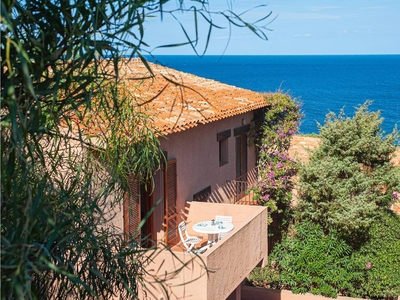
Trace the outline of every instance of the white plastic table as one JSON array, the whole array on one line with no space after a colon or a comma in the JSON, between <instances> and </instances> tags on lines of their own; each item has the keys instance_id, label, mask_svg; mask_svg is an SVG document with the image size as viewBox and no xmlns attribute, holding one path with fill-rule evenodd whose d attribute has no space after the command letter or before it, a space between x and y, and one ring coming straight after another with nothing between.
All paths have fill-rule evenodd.
<instances>
[{"instance_id":1,"label":"white plastic table","mask_svg":"<svg viewBox=\"0 0 400 300\"><path fill-rule=\"evenodd\" d=\"M211 243L216 241L219 233L226 233L231 231L234 229L234 225L232 223L228 223L215 221L213 226L213 224L211 220L207 221L204 221L196 223L192 226L193 230L199 233L208 234L208 243Z\"/></svg>"}]
</instances>

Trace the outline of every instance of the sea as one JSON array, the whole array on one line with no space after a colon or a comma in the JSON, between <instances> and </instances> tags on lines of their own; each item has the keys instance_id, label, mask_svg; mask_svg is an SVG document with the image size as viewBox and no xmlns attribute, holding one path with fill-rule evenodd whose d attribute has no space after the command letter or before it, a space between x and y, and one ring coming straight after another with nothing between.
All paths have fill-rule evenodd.
<instances>
[{"instance_id":1,"label":"sea","mask_svg":"<svg viewBox=\"0 0 400 300\"><path fill-rule=\"evenodd\" d=\"M367 100L373 100L369 110L374 111L379 110L383 119L382 130L386 133L391 133L396 123L400 128L400 55L294 55L236 56L228 55L218 56L208 55L200 57L193 55L158 55L154 58L148 57L149 60L177 70L216 80L227 84L259 92L275 92L279 90L287 93L301 102L304 116L301 122L299 133L310 134L319 132L318 124L323 125L327 113L332 112L338 114L342 108L348 117L353 116L356 107L362 104Z\"/></svg>"}]
</instances>

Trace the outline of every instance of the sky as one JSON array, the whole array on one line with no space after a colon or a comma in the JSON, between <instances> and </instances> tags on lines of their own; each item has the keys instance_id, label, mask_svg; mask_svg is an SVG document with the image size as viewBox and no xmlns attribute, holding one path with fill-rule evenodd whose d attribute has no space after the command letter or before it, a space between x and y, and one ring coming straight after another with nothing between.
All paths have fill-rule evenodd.
<instances>
[{"instance_id":1,"label":"sky","mask_svg":"<svg viewBox=\"0 0 400 300\"><path fill-rule=\"evenodd\" d=\"M239 28L234 26L229 30L228 22L217 15L212 15L214 23L225 29L212 29L209 45L205 53L207 55L305 55L354 54L400 54L400 0L335 0L271 0L267 2L252 0L210 0L210 11L225 11L230 9L239 14L253 8L255 8L240 16L250 21L255 21L270 13L270 17L260 23L266 28L267 41L260 39L247 28ZM186 42L187 40L178 22L170 15L165 13L161 22L159 16L147 20L145 24L145 41L150 46L146 49L157 55L165 54L172 55L192 55L197 54L190 46L170 47L166 48L157 46ZM175 17L179 19L190 37L194 39L195 35L194 16L193 12L189 14L176 13ZM208 33L208 23L198 18L199 40L195 51L203 55ZM173 0L163 8L167 11L176 7L178 1ZM194 2L185 0L183 3L188 9Z\"/></svg>"}]
</instances>

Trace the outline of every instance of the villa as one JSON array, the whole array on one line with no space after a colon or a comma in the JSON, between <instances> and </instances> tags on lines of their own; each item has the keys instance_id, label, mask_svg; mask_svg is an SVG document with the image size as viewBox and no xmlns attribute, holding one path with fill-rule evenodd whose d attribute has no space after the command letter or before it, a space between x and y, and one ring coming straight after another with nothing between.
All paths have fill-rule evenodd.
<instances>
[{"instance_id":1,"label":"villa","mask_svg":"<svg viewBox=\"0 0 400 300\"><path fill-rule=\"evenodd\" d=\"M151 261L148 267L149 280L156 278L163 282L163 286L156 282L147 284L143 292L143 298L152 299L175 299L240 299L242 283L254 267L265 264L267 256L267 209L256 205L238 205L238 203L252 202L246 192L256 179L256 165L257 155L255 147L247 142L254 120L263 116L261 111L269 105L267 97L258 93L153 64L149 64L154 75L140 62L134 60L119 71L128 91L139 101L139 105L151 118L167 161L160 170L155 171L153 187L147 188L135 177L130 178L129 189L124 203L114 221L127 235L136 233L140 222L157 201L161 200L139 233L153 241L140 246L147 247L154 245L168 245L173 251L158 249L156 254L152 254ZM183 247L178 231L178 224L184 221L190 235L202 235L192 230L195 223L214 219L216 215L232 217L233 230L201 254L190 253ZM208 235L203 233L199 247L207 245ZM183 268L175 274L175 270Z\"/></svg>"}]
</instances>

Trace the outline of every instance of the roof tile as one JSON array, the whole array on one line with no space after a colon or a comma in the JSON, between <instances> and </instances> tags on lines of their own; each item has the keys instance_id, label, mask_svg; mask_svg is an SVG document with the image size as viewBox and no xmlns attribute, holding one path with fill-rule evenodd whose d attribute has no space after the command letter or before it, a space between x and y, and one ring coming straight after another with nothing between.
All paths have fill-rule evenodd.
<instances>
[{"instance_id":1,"label":"roof tile","mask_svg":"<svg viewBox=\"0 0 400 300\"><path fill-rule=\"evenodd\" d=\"M149 64L154 75L152 76L143 63L138 60L133 60L123 66L120 70L121 79L125 82L126 89L136 96L139 104L146 103L142 106L152 116L155 128L161 133L166 134L182 131L192 127L257 109L263 107L268 106L268 102L263 94L225 84L217 81L196 76L192 74L182 72L166 67L150 63Z\"/></svg>"}]
</instances>

